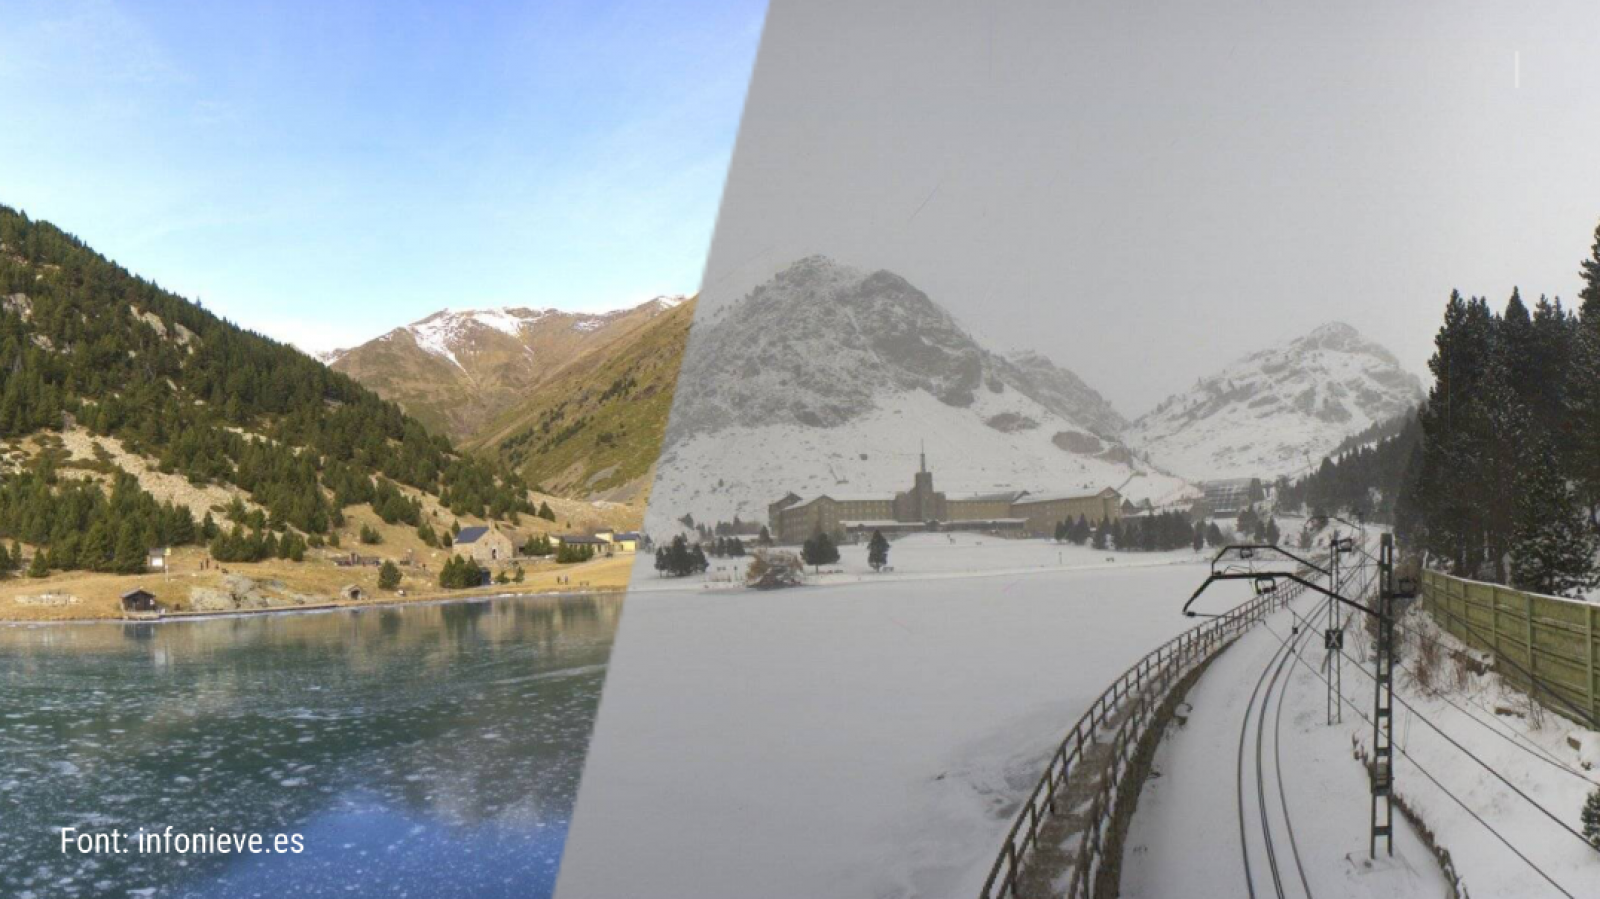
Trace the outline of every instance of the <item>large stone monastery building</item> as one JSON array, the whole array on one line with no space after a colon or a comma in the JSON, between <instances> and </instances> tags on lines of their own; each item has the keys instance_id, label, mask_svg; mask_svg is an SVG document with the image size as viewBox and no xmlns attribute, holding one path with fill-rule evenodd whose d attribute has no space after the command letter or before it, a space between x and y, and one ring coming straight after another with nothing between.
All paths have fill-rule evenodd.
<instances>
[{"instance_id":1,"label":"large stone monastery building","mask_svg":"<svg viewBox=\"0 0 1600 899\"><path fill-rule=\"evenodd\" d=\"M819 531L842 539L879 529L887 533L932 530L962 530L1026 536L1052 536L1058 522L1084 517L1092 524L1121 518L1123 501L1117 490L1108 488L1094 494L1009 491L952 498L934 489L932 472L927 469L924 455L912 487L891 497L827 493L805 498L791 492L768 506L769 530L779 543L800 543Z\"/></svg>"}]
</instances>

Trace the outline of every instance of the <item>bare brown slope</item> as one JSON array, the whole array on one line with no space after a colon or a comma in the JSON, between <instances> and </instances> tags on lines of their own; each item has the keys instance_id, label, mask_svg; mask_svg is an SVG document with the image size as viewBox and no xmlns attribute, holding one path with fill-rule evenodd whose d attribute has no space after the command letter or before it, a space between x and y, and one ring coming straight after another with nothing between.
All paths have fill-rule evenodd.
<instances>
[{"instance_id":1,"label":"bare brown slope","mask_svg":"<svg viewBox=\"0 0 1600 899\"><path fill-rule=\"evenodd\" d=\"M469 450L497 456L544 490L561 495L594 497L641 504L660 447L695 306L691 300L665 313L603 353L591 353L572 364L463 445Z\"/></svg>"},{"instance_id":2,"label":"bare brown slope","mask_svg":"<svg viewBox=\"0 0 1600 899\"><path fill-rule=\"evenodd\" d=\"M589 354L607 355L673 308L672 301L659 298L632 308L599 314L518 308L439 312L351 349L335 353L330 364L406 410L429 428L457 440L468 439Z\"/></svg>"}]
</instances>

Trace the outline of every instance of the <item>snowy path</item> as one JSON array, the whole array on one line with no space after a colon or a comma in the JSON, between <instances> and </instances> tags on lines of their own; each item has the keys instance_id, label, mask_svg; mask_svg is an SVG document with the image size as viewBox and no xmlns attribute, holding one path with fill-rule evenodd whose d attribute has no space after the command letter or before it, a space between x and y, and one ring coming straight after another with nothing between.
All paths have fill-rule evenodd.
<instances>
[{"instance_id":1,"label":"snowy path","mask_svg":"<svg viewBox=\"0 0 1600 899\"><path fill-rule=\"evenodd\" d=\"M1344 725L1325 725L1325 682L1287 648L1296 639L1305 661L1321 660L1322 650L1310 628L1294 635L1295 617L1321 610L1319 597L1305 596L1249 632L1213 662L1179 710L1187 721L1173 724L1157 752L1152 776L1142 795L1127 839L1122 890L1129 898L1198 895L1353 897L1446 896L1449 887L1432 854L1397 815L1394 857L1367 858L1370 801L1365 770L1352 756L1350 732L1364 726L1346 709Z\"/></svg>"}]
</instances>

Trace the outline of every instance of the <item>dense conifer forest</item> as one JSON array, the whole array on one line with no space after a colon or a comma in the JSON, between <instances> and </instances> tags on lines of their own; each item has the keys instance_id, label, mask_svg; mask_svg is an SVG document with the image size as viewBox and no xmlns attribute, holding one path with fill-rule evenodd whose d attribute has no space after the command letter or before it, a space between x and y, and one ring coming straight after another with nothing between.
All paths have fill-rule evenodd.
<instances>
[{"instance_id":1,"label":"dense conifer forest","mask_svg":"<svg viewBox=\"0 0 1600 899\"><path fill-rule=\"evenodd\" d=\"M1286 512L1303 511L1315 519L1337 514L1359 520L1393 524L1398 497L1413 455L1420 443L1422 433L1419 418L1413 414L1374 427L1336 453L1324 459L1317 471L1297 480L1282 479L1277 486L1276 506Z\"/></svg>"},{"instance_id":2,"label":"dense conifer forest","mask_svg":"<svg viewBox=\"0 0 1600 899\"><path fill-rule=\"evenodd\" d=\"M455 452L446 439L431 435L389 402L291 347L242 329L118 266L60 229L0 205L0 442L80 426L155 461L161 472L180 475L195 484L233 484L266 511L253 533L204 534L190 510L160 505L131 478L116 477L109 493L42 459L0 481L0 537L48 547L52 567L115 570L132 566L132 548L206 541L240 558L298 552L299 542L281 546L289 529L318 538L342 523L342 508L369 501L384 521L418 525L422 507L398 489L402 484L436 496L453 514L511 520L534 511L521 478L508 470ZM281 535L267 547L267 531Z\"/></svg>"},{"instance_id":3,"label":"dense conifer forest","mask_svg":"<svg viewBox=\"0 0 1600 899\"><path fill-rule=\"evenodd\" d=\"M1432 562L1460 574L1553 594L1579 593L1600 584L1595 555L1600 551L1600 231L1597 227L1590 253L1578 266L1583 283L1576 311L1543 296L1530 306L1516 289L1498 310L1484 298L1451 293L1429 365L1434 381L1422 410L1376 443L1326 459L1317 473L1294 483L1279 484L1279 508L1307 507L1315 512L1353 513L1392 523L1403 544L1426 553Z\"/></svg>"}]
</instances>

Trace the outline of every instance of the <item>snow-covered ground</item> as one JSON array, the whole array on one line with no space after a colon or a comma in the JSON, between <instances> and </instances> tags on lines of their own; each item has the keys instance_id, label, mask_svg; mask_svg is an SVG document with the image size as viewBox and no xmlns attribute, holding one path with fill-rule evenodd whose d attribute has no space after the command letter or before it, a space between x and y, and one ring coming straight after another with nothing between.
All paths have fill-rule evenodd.
<instances>
[{"instance_id":1,"label":"snow-covered ground","mask_svg":"<svg viewBox=\"0 0 1600 899\"><path fill-rule=\"evenodd\" d=\"M1450 857L1473 898L1600 895L1600 855L1560 825L1577 829L1584 796L1600 782L1600 773L1583 766L1600 762L1600 734L1589 733L1551 713L1521 716L1496 713L1526 708L1526 698L1502 686L1495 675L1468 675L1458 685L1447 653L1430 688L1421 687L1411 670L1420 663L1416 639L1411 637L1396 679L1396 792L1423 820ZM1130 835L1131 859L1122 887L1128 896L1169 896L1203 886L1244 890L1235 766L1242 715L1259 672L1290 630L1282 614L1265 629L1252 632L1217 660L1189 696L1188 722L1171 729L1155 760L1159 776L1147 784ZM1409 826L1401 826L1394 859L1366 866L1368 804L1366 774L1352 747L1370 747L1371 679L1347 661L1342 684L1347 700L1341 725L1325 724L1326 683L1304 663L1287 670L1281 729L1285 800L1314 895L1380 896L1443 895L1437 868ZM1258 890L1267 882L1255 794L1247 789L1245 809ZM1401 628L1462 648L1415 610L1402 619ZM1304 893L1280 826L1278 855L1290 896ZM1423 722L1425 718L1553 815L1552 819ZM1320 669L1324 652L1313 634L1300 653L1305 662ZM1274 774L1268 767L1268 804L1275 822L1283 819ZM1226 813L1229 827L1195 827L1196 820L1215 820ZM1443 790L1452 792L1489 826L1475 819ZM1359 659L1365 649L1357 639L1346 650Z\"/></svg>"},{"instance_id":2,"label":"snow-covered ground","mask_svg":"<svg viewBox=\"0 0 1600 899\"><path fill-rule=\"evenodd\" d=\"M826 896L971 896L981 885L1012 817L1063 734L1101 691L1147 650L1192 624L1178 609L1205 574L1201 563L1120 554L1115 564L1042 541L947 542L941 534L899 540L891 551L892 576L864 574L860 548L846 548L840 583L764 593L735 590L672 591L642 556L607 685L558 889L564 899L627 896L761 897L807 899ZM1243 588L1206 597L1218 608L1244 600Z\"/></svg>"},{"instance_id":3,"label":"snow-covered ground","mask_svg":"<svg viewBox=\"0 0 1600 899\"><path fill-rule=\"evenodd\" d=\"M1477 757L1554 815L1555 821L1403 708L1396 711L1396 742L1408 755L1397 762L1397 791L1424 818L1441 845L1450 851L1472 898L1558 896L1563 890L1576 897L1600 896L1600 855L1556 822L1581 831L1579 816L1586 795L1600 784L1600 736L1549 711L1528 716L1526 696L1502 684L1497 674L1469 675L1459 690L1446 673L1432 691L1420 687L1408 669L1397 673L1396 696ZM1417 770L1419 765L1481 816L1557 885L1552 885ZM1464 651L1465 646L1440 630L1418 609L1403 617L1401 627ZM1344 689L1362 709L1371 704L1371 681L1360 675L1352 679L1347 666ZM1418 655L1413 648L1401 664L1415 666ZM1448 659L1440 668L1449 673ZM1570 736L1580 748L1568 744Z\"/></svg>"},{"instance_id":4,"label":"snow-covered ground","mask_svg":"<svg viewBox=\"0 0 1600 899\"><path fill-rule=\"evenodd\" d=\"M924 445L936 488L952 497L1007 490L1097 492L1111 486L1130 499L1165 504L1198 494L1186 481L1144 465L1064 450L1052 441L1055 433L1072 430L1071 425L1016 391L998 395L981 392L971 407L953 407L921 391L910 391L835 427L821 428L794 424L728 428L695 434L664 448L651 502L649 530L656 534L687 512L704 521L765 519L767 505L792 491L806 498L820 493L887 496L909 489ZM1044 424L1036 428L1008 432L984 426L980 419L1002 414L1020 415Z\"/></svg>"},{"instance_id":5,"label":"snow-covered ground","mask_svg":"<svg viewBox=\"0 0 1600 899\"><path fill-rule=\"evenodd\" d=\"M1015 539L964 533L916 533L892 539L887 568L875 573L868 564L865 543L841 545L839 563L823 566L820 573L807 566L807 579L813 586L973 577L1084 569L1163 566L1208 561L1215 551L1208 549L1198 555L1191 550L1122 553L1042 539ZM634 590L673 591L740 588L750 557L709 558L710 568L703 577L663 578L653 571L634 578ZM798 547L778 547L782 550L798 553Z\"/></svg>"}]
</instances>

